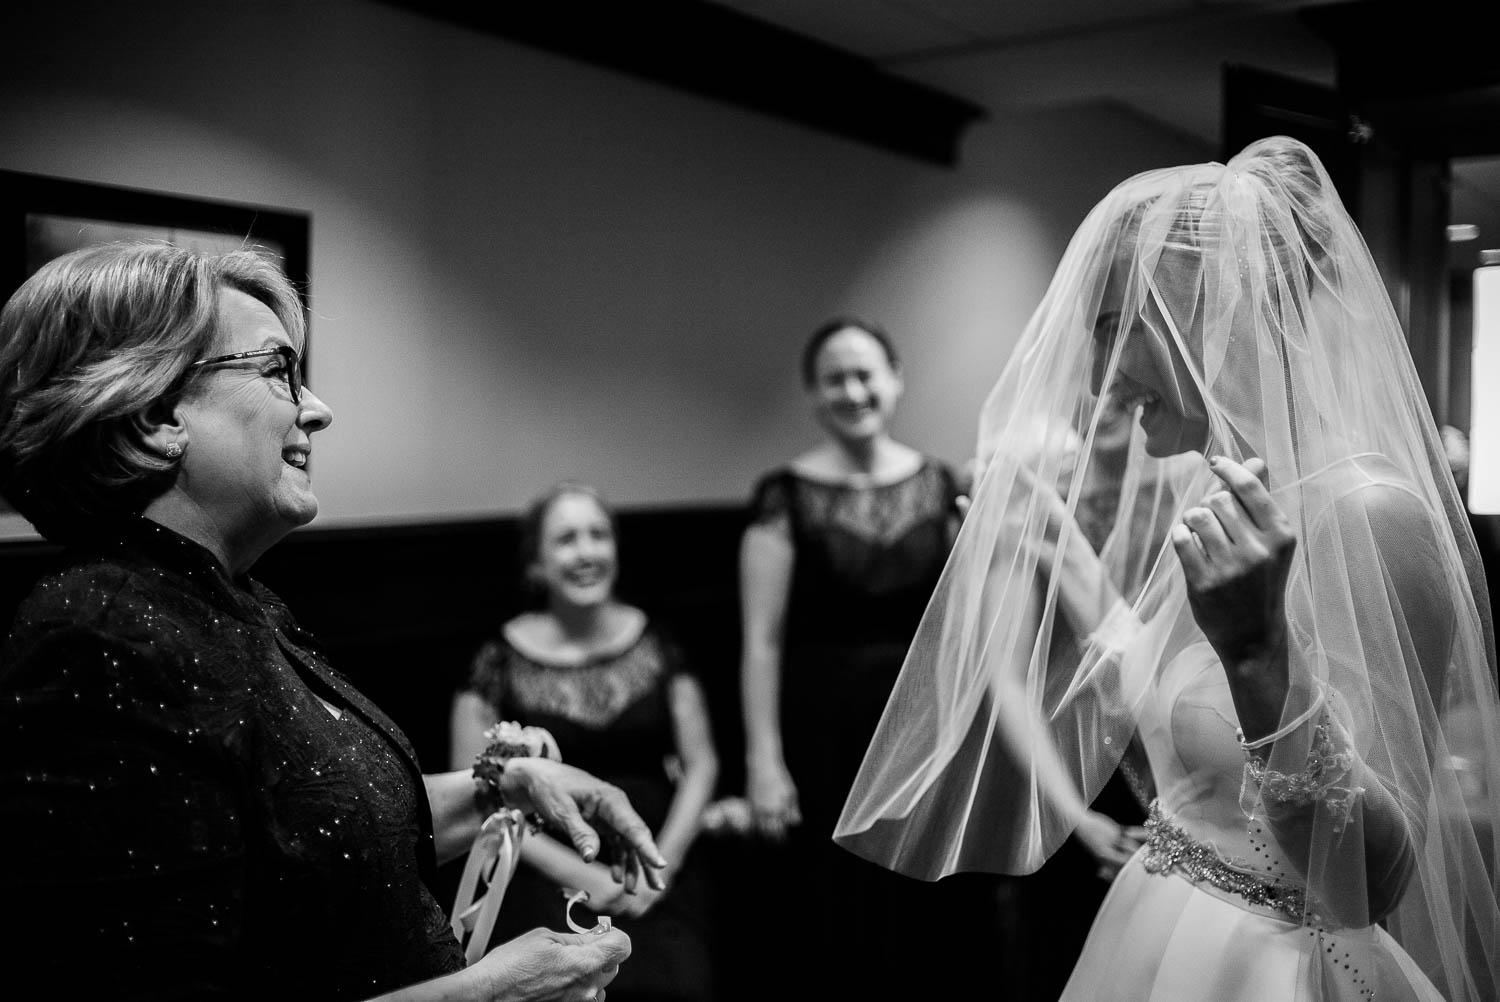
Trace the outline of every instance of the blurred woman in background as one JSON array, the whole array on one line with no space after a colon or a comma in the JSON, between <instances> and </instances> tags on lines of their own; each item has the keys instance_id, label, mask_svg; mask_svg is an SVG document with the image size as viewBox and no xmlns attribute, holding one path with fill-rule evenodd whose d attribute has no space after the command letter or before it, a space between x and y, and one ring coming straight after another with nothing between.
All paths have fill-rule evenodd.
<instances>
[{"instance_id":1,"label":"blurred woman in background","mask_svg":"<svg viewBox=\"0 0 1500 1002\"><path fill-rule=\"evenodd\" d=\"M531 505L524 519L521 551L524 573L540 607L514 617L477 653L465 689L455 697L452 718L452 765L460 769L484 747L483 731L502 718L545 728L557 739L565 759L622 788L649 825L667 862L665 888L640 888L632 895L611 879L609 847L599 861L588 864L548 832L535 833L521 842L521 864L507 892L495 934L498 941L536 925L565 929L565 898L585 890L590 911L617 917L616 925L630 934L636 960L609 987L616 1002L705 1002L713 997L707 882L694 848L703 812L716 785L718 766L703 689L662 627L614 595L619 568L614 515L595 488L567 481L548 490Z\"/></svg>"},{"instance_id":2,"label":"blurred woman in background","mask_svg":"<svg viewBox=\"0 0 1500 1002\"><path fill-rule=\"evenodd\" d=\"M904 387L896 349L885 331L863 320L840 317L821 325L805 343L800 375L824 440L757 483L741 545L742 673L747 795L759 833L784 847L765 884L761 932L809 973L806 991L840 997L886 998L928 987L935 964L959 984L966 970L984 967L971 945L994 942L998 910L995 880L959 877L934 887L891 874L833 845L833 828L954 538L961 517L959 480L947 465L894 438L889 428Z\"/></svg>"}]
</instances>

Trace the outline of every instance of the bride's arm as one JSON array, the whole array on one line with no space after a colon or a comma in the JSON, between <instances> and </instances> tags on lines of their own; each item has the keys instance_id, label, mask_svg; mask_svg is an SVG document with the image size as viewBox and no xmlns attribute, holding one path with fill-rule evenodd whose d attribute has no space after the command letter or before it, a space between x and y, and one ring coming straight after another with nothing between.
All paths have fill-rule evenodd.
<instances>
[{"instance_id":1,"label":"bride's arm","mask_svg":"<svg viewBox=\"0 0 1500 1002\"><path fill-rule=\"evenodd\" d=\"M1067 821L1067 826L1098 862L1102 875L1113 876L1145 839L1142 829L1124 826L1107 815L1092 808L1079 791L1077 783L1061 757L1049 730L1028 699L1023 681L1012 676L996 682L995 691L998 731L1011 755L1024 766L1029 766L1041 792Z\"/></svg>"},{"instance_id":2,"label":"bride's arm","mask_svg":"<svg viewBox=\"0 0 1500 1002\"><path fill-rule=\"evenodd\" d=\"M1094 810L1080 792L1072 771L1066 765L1032 695L1028 693L1026 662L1018 661L993 676L997 730L1010 754L1034 775L1039 789L1081 842L1111 875L1118 870L1143 840L1139 829L1126 829L1107 815ZM1059 522L1049 526L1047 552L1039 556L1037 584L1026 597L1024 608L1009 610L1008 615L1023 616L1040 623L1044 591L1054 579L1059 589L1060 604L1074 629L1082 637L1103 630L1129 631L1120 618L1135 619L1116 594L1101 563L1076 525L1065 550L1057 549ZM1054 515L1068 518L1059 498ZM998 596L986 595L990 604L999 604Z\"/></svg>"},{"instance_id":3,"label":"bride's arm","mask_svg":"<svg viewBox=\"0 0 1500 1002\"><path fill-rule=\"evenodd\" d=\"M1184 567L1192 613L1223 664L1247 753L1246 807L1265 820L1285 856L1297 866L1314 899L1341 921L1363 925L1381 918L1397 903L1413 864L1413 819L1400 802L1425 803L1425 791L1396 790L1359 759L1360 742L1372 736L1349 731L1353 725L1338 694L1317 678L1304 653L1293 644L1286 612L1286 586L1297 541L1285 516L1258 479L1265 466L1255 459L1242 466L1221 458L1212 465L1227 488L1184 514L1171 539ZM1407 493L1394 488L1365 488L1343 502L1351 531L1367 533L1370 567L1347 568L1338 559L1348 550L1318 555L1351 576L1339 587L1312 588L1326 607L1313 615L1353 615L1343 632L1364 651L1362 665L1343 664L1389 692L1389 682L1423 686L1446 662L1446 616L1431 607L1434 597L1446 594L1431 577L1440 570L1423 552L1421 527L1432 529ZM1404 635L1391 637L1392 625Z\"/></svg>"},{"instance_id":4,"label":"bride's arm","mask_svg":"<svg viewBox=\"0 0 1500 1002\"><path fill-rule=\"evenodd\" d=\"M1038 508L1032 517L1044 518L1044 529L1037 558L1037 570L1049 586L1058 590L1058 603L1075 635L1086 639L1103 630L1129 629L1128 622L1134 618L1104 564L1058 492L1022 466L1017 469L1017 490Z\"/></svg>"}]
</instances>

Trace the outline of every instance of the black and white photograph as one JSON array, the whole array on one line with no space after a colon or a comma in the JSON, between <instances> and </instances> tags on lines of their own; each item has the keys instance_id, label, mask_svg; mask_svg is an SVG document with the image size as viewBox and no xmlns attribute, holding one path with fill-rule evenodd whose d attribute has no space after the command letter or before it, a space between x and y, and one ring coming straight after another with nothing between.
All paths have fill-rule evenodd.
<instances>
[{"instance_id":1,"label":"black and white photograph","mask_svg":"<svg viewBox=\"0 0 1500 1002\"><path fill-rule=\"evenodd\" d=\"M1494 616L1500 537L1500 58L1484 5L1448 0L693 0L525 5L454 0L14 0L0 14L0 603L0 834L4 998L362 1002L914 1002L1500 1002L1500 692Z\"/></svg>"}]
</instances>

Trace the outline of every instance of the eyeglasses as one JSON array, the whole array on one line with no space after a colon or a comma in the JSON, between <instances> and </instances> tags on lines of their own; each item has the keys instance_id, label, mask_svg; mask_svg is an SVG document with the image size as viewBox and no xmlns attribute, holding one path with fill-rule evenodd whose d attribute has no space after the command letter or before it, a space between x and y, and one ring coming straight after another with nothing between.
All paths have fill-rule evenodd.
<instances>
[{"instance_id":1,"label":"eyeglasses","mask_svg":"<svg viewBox=\"0 0 1500 1002\"><path fill-rule=\"evenodd\" d=\"M193 363L189 368L194 368L253 358L279 355L284 363L278 373L288 388L294 404L300 405L302 386L302 375L299 356L296 350L289 345L278 345L273 347L229 354L207 358Z\"/></svg>"}]
</instances>

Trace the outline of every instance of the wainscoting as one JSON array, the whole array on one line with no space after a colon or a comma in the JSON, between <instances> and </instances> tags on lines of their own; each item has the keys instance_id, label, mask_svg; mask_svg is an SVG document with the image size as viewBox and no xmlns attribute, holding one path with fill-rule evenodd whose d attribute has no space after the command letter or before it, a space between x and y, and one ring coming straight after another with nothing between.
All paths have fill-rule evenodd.
<instances>
[{"instance_id":1,"label":"wainscoting","mask_svg":"<svg viewBox=\"0 0 1500 1002\"><path fill-rule=\"evenodd\" d=\"M518 563L519 517L468 521L371 527L297 530L266 553L251 573L284 598L300 622L318 637L333 664L398 723L410 739L427 771L447 769L449 704L481 642L526 605ZM744 513L736 506L623 509L617 513L621 570L617 593L672 630L707 688L723 761L725 790L738 789L741 758L737 671L738 646L737 549ZM15 609L60 550L42 541L0 544L0 622L8 627Z\"/></svg>"},{"instance_id":2,"label":"wainscoting","mask_svg":"<svg viewBox=\"0 0 1500 1002\"><path fill-rule=\"evenodd\" d=\"M526 602L517 563L519 518L498 518L448 523L329 529L312 527L294 532L265 555L252 573L284 598L300 621L318 636L332 663L403 728L428 772L447 769L449 703L479 645ZM738 680L739 633L737 555L745 513L739 506L622 509L617 513L621 569L618 593L673 631L705 686L721 762L719 794L734 795L743 790L743 757ZM754 840L720 835L699 840L712 885L713 925L719 992L711 1002L745 1002L794 990L796 976L776 964L786 938L809 934L798 914L798 903L773 892L785 886L784 863L776 849ZM995 978L985 997L1019 1002L1055 999L1106 885L1092 878L1092 864L1063 853L1035 877L1003 881L998 889L1005 941L995 946ZM60 551L40 541L0 544L0 623L9 624L15 608ZM441 868L436 893L446 902L456 890L461 860ZM829 957L829 964L859 963L869 958ZM943 916L913 916L913 921L941 921Z\"/></svg>"}]
</instances>

